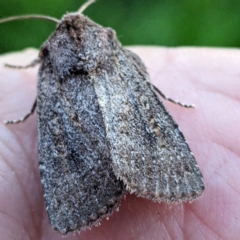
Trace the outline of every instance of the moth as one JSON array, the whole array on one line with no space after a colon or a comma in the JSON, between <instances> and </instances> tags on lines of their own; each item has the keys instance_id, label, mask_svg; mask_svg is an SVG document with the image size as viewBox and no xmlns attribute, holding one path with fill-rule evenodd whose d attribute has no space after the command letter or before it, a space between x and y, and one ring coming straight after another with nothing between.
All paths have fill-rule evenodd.
<instances>
[{"instance_id":1,"label":"moth","mask_svg":"<svg viewBox=\"0 0 240 240\"><path fill-rule=\"evenodd\" d=\"M108 216L119 206L121 197L128 191L142 197L158 202L191 201L201 195L204 189L204 181L196 161L178 126L169 114L157 94L166 97L150 83L146 67L137 55L121 46L113 29L102 27L82 14L83 10L94 1L89 1L76 13L71 13L64 16L61 21L52 18L40 17L57 22L57 28L41 48L38 59L34 61L26 67L41 63L38 75L37 99L32 108L30 113L20 120L6 122L11 123L22 122L34 112L37 106L38 126L39 164L47 212L53 228L63 234L76 230L87 228L98 223L104 217ZM39 17L35 15L21 18ZM7 21L18 19L13 17Z\"/></svg>"}]
</instances>

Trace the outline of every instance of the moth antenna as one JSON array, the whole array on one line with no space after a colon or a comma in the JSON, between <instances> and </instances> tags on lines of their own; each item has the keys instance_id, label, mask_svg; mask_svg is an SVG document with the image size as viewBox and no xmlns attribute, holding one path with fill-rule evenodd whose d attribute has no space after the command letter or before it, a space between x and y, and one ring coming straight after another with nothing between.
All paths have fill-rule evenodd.
<instances>
[{"instance_id":1,"label":"moth antenna","mask_svg":"<svg viewBox=\"0 0 240 240\"><path fill-rule=\"evenodd\" d=\"M89 0L83 4L78 11L79 14L82 14L85 9L90 5L96 1L97 0Z\"/></svg>"},{"instance_id":2,"label":"moth antenna","mask_svg":"<svg viewBox=\"0 0 240 240\"><path fill-rule=\"evenodd\" d=\"M17 20L32 19L41 19L51 21L56 23L60 23L61 22L57 19L49 16L39 15L38 15L32 14L34 15L30 15L14 16L1 19L0 20L0 24L3 23Z\"/></svg>"}]
</instances>

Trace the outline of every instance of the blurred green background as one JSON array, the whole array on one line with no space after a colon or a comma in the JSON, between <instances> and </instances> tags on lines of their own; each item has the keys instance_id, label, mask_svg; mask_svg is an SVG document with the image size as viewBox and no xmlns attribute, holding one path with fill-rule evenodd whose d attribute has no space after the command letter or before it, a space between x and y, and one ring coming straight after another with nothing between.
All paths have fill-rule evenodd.
<instances>
[{"instance_id":1,"label":"blurred green background","mask_svg":"<svg viewBox=\"0 0 240 240\"><path fill-rule=\"evenodd\" d=\"M240 47L240 0L99 0L88 8L84 13L98 23L105 26L110 26L116 30L119 38L123 45L150 45L173 46L206 46L229 47ZM39 48L55 28L55 24L53 23L40 20L25 20L1 24L0 27L0 53L19 50L29 47L34 47ZM86 1L80 0L4 0L0 0L0 18L14 15L29 14L35 13L53 16L60 19L63 14L76 11Z\"/></svg>"}]
</instances>

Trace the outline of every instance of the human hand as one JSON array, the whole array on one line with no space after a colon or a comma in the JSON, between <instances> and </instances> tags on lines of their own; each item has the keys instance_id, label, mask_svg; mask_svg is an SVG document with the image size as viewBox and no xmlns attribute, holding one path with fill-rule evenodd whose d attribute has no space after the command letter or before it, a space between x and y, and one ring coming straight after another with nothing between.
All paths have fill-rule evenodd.
<instances>
[{"instance_id":1,"label":"human hand","mask_svg":"<svg viewBox=\"0 0 240 240\"><path fill-rule=\"evenodd\" d=\"M122 200L119 212L114 212L108 220L104 219L99 227L94 227L90 230L83 231L79 234L69 234L65 239L94 239L98 240L107 239L150 239L238 239L240 231L240 187L238 183L240 179L240 99L239 95L240 89L240 51L236 50L201 48L184 48L136 47L131 49L140 56L147 66L152 82L167 95L172 98L188 104L195 104L196 109L186 109L165 101L163 102L180 127L186 138L203 174L206 186L203 196L190 203L173 204L157 203L131 195ZM45 208L38 166L37 145L37 126L36 113L23 123L5 126L2 121L21 118L30 110L35 99L36 95L37 68L24 70L12 69L4 67L4 63L23 65L32 61L37 55L37 51L32 50L3 56L0 59L0 156L0 240L25 239L62 239L61 235L53 230L49 222Z\"/></svg>"}]
</instances>

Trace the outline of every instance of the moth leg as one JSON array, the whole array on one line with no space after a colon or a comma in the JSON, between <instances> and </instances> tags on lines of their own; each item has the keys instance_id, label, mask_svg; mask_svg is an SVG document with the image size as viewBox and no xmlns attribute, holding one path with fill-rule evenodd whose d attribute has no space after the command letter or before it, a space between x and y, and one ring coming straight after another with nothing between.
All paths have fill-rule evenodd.
<instances>
[{"instance_id":1,"label":"moth leg","mask_svg":"<svg viewBox=\"0 0 240 240\"><path fill-rule=\"evenodd\" d=\"M37 104L37 98L34 102L34 103L29 113L27 114L22 118L17 120L13 120L5 121L3 122L7 125L8 124L16 124L22 122L24 122L27 118L33 114L36 108Z\"/></svg>"},{"instance_id":2,"label":"moth leg","mask_svg":"<svg viewBox=\"0 0 240 240\"><path fill-rule=\"evenodd\" d=\"M157 87L152 84L152 85L154 89L162 98L175 104L177 104L183 107L188 108L194 108L194 105L189 105L182 103L177 100L174 100L168 97L160 91Z\"/></svg>"},{"instance_id":3,"label":"moth leg","mask_svg":"<svg viewBox=\"0 0 240 240\"><path fill-rule=\"evenodd\" d=\"M30 64L23 66L13 65L9 64L5 64L6 67L20 69L24 69L36 66L38 64L41 62L41 58L37 57L39 58L34 59Z\"/></svg>"}]
</instances>

